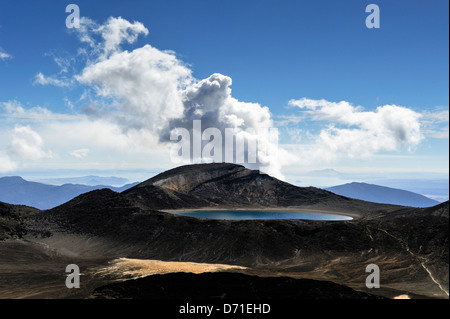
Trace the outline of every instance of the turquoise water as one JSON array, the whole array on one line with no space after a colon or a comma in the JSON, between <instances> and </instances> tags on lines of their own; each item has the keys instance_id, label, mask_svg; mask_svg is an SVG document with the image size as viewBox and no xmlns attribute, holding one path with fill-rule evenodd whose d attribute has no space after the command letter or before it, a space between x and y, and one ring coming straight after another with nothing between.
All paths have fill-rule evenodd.
<instances>
[{"instance_id":1,"label":"turquoise water","mask_svg":"<svg viewBox=\"0 0 450 319\"><path fill-rule=\"evenodd\" d=\"M181 212L175 212L172 214L201 218L227 220L252 220L259 219L257 220L282 219L291 219L314 220L326 220L330 221L351 220L354 218L336 214L328 214L303 211L294 212L278 211L231 211L233 210L225 211L220 211L203 211Z\"/></svg>"}]
</instances>

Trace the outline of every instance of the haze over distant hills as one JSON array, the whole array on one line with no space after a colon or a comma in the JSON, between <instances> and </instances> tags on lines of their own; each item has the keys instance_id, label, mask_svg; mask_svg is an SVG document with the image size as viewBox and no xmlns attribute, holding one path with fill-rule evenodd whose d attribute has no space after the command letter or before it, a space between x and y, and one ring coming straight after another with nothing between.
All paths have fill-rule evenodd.
<instances>
[{"instance_id":1,"label":"haze over distant hills","mask_svg":"<svg viewBox=\"0 0 450 319\"><path fill-rule=\"evenodd\" d=\"M348 197L372 202L416 207L431 207L439 204L439 202L422 195L413 192L371 184L363 183L354 182L327 188L325 189L336 194Z\"/></svg>"},{"instance_id":2,"label":"haze over distant hills","mask_svg":"<svg viewBox=\"0 0 450 319\"><path fill-rule=\"evenodd\" d=\"M29 181L17 176L9 177L0 177L0 201L12 204L21 205L25 205L42 209L49 209L64 203L78 195L98 189L107 188L120 193L138 184L136 183L122 184L129 180L113 176L109 177L103 177L91 175L82 177L58 178L44 179L48 183ZM365 183L352 182L347 184L323 188L336 194L348 197L372 202L417 207L430 207L439 204L439 202L417 193L412 192L400 189ZM341 173L331 170L317 171L331 177L339 175ZM194 194L178 194L178 198L185 196L191 197ZM198 189L195 195L200 195ZM157 196L166 196L164 193ZM119 187L114 185L124 185Z\"/></svg>"},{"instance_id":3,"label":"haze over distant hills","mask_svg":"<svg viewBox=\"0 0 450 319\"><path fill-rule=\"evenodd\" d=\"M55 185L74 184L78 184L91 186L106 185L116 187L121 187L127 184L130 184L128 179L119 177L112 176L106 177L91 175L87 176L77 177L53 178L41 179L37 180L33 180L33 181L45 184Z\"/></svg>"},{"instance_id":4,"label":"haze over distant hills","mask_svg":"<svg viewBox=\"0 0 450 319\"><path fill-rule=\"evenodd\" d=\"M20 177L16 176L10 177L0 177L0 201L12 204L29 206L41 209L49 209L64 203L81 194L97 189L108 188L117 192L121 192L137 184L135 183L129 184L119 187L115 187L107 185L99 185L93 186L77 184L65 184L59 186L27 181Z\"/></svg>"},{"instance_id":5,"label":"haze over distant hills","mask_svg":"<svg viewBox=\"0 0 450 319\"><path fill-rule=\"evenodd\" d=\"M290 177L291 183L301 187L312 186L326 189L340 185L349 184L355 182L365 183L370 184L408 191L428 197L437 201L442 202L449 200L449 182L448 173L404 172L399 172L395 173L391 172L388 174L380 172L379 173L359 172L343 172L332 169L324 169L322 170L314 170Z\"/></svg>"}]
</instances>

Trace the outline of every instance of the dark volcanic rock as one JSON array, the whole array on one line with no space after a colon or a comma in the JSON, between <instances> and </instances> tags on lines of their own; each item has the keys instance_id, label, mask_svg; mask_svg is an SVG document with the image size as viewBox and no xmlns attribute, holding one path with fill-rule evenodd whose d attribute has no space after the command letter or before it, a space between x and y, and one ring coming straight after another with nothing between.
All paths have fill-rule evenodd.
<instances>
[{"instance_id":1,"label":"dark volcanic rock","mask_svg":"<svg viewBox=\"0 0 450 319\"><path fill-rule=\"evenodd\" d=\"M328 197L338 197L332 193L316 188L300 188L284 182L255 170L250 170L241 165L222 163L213 163L211 164L198 164L183 166L167 171L148 180L125 192L126 196L142 191L151 186L156 186L174 194L184 194L189 196L190 201L196 200L200 202L192 205L198 207L222 205L235 207L250 206L293 206L303 204L310 204L324 199Z\"/></svg>"},{"instance_id":2,"label":"dark volcanic rock","mask_svg":"<svg viewBox=\"0 0 450 319\"><path fill-rule=\"evenodd\" d=\"M9 238L19 238L26 234L27 230L24 224L24 220L29 216L37 212L37 209L25 206L12 205L0 202L0 241Z\"/></svg>"},{"instance_id":3,"label":"dark volcanic rock","mask_svg":"<svg viewBox=\"0 0 450 319\"><path fill-rule=\"evenodd\" d=\"M363 213L382 210L387 211L399 208L391 205L376 204L348 198L320 189L312 187L298 187L272 177L257 170L251 170L240 165L224 163L212 163L210 164L198 164L182 166L162 173L123 192L126 197L138 204L144 205L151 209L168 209L210 207L278 207L301 206L317 206L317 208L327 208Z\"/></svg>"},{"instance_id":4,"label":"dark volcanic rock","mask_svg":"<svg viewBox=\"0 0 450 319\"><path fill-rule=\"evenodd\" d=\"M211 205L211 202L192 195L185 194L152 185L148 185L130 190L123 194L129 199L135 203L153 209L171 209L190 208L203 207Z\"/></svg>"},{"instance_id":5,"label":"dark volcanic rock","mask_svg":"<svg viewBox=\"0 0 450 319\"><path fill-rule=\"evenodd\" d=\"M397 254L408 256L410 252L448 265L448 202L434 208L422 209L390 207L391 212L381 210L386 206L373 204L374 211L364 217L350 221L260 220L239 221L200 219L170 214L149 209L154 202L156 206L190 204L194 206L204 201L213 202L222 189L224 201L247 201L250 195L243 191L236 195L239 185L274 190L278 202L289 199L289 191L305 198L300 201L320 201L320 196L324 195L324 200L331 198L341 205L355 209L366 202L350 200L324 191L299 188L233 164L207 164L181 167L161 174L123 193L116 193L106 188L81 195L69 202L51 210L38 213L28 219L28 224L38 228L44 224L46 231L66 232L102 238L119 247L126 247L126 254L123 249L116 254L120 257L223 263L253 266L289 260L300 254L304 259L354 254L362 257L369 252L383 254ZM251 196L264 198L266 193L259 191ZM193 197L192 192L200 194ZM202 166L206 171L201 173ZM204 192L197 191L204 188Z\"/></svg>"},{"instance_id":6,"label":"dark volcanic rock","mask_svg":"<svg viewBox=\"0 0 450 319\"><path fill-rule=\"evenodd\" d=\"M431 209L402 209L387 215L383 214L366 219L358 219L350 221L263 220L244 220L240 221L201 219L176 215L147 209L136 204L126 196L105 189L82 195L69 202L54 209L36 214L29 219L30 224L41 225L48 224L47 230L73 233L103 238L118 246L127 245L125 257L155 259L238 264L248 266L278 262L293 258L299 253L305 259L319 256L360 255L372 250L383 254L402 254L408 256L407 250L425 256L429 260L434 259L448 262L448 204L438 206L439 213ZM119 251L116 256L123 256L125 252Z\"/></svg>"},{"instance_id":7,"label":"dark volcanic rock","mask_svg":"<svg viewBox=\"0 0 450 319\"><path fill-rule=\"evenodd\" d=\"M307 299L383 299L383 298L362 292L358 292L348 287L331 282L303 279L295 279L287 277L259 277L236 273L205 273L201 274L181 273L174 273L162 275L154 275L139 279L125 281L125 282L109 284L95 289L91 298L104 299L178 299L182 300L211 299L267 300L276 299L290 300Z\"/></svg>"},{"instance_id":8,"label":"dark volcanic rock","mask_svg":"<svg viewBox=\"0 0 450 319\"><path fill-rule=\"evenodd\" d=\"M370 203L351 199L313 188L300 188L234 164L207 164L181 167L161 174L120 194L106 189L83 194L64 204L48 211L31 211L20 215L25 208L0 204L0 236L6 237L26 233L30 235L29 240L41 241L61 252L70 252L70 256L83 256L87 251L91 256L114 258L120 257L229 264L251 267L255 269L271 269L275 272L310 272L313 277L365 288L365 266L374 262L382 268L383 283L405 282L420 294L436 296L448 295L449 219L448 202L431 208L410 208ZM301 204L310 207L325 207L348 211L360 217L348 221L264 220L243 220L239 221L202 219L176 215L155 210L162 209L211 206L238 207L296 206Z\"/></svg>"}]
</instances>

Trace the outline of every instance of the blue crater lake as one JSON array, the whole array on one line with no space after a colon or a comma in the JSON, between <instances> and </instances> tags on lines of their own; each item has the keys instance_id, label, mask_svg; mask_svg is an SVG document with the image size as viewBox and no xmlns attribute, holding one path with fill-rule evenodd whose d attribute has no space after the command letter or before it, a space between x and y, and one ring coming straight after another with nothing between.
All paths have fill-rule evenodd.
<instances>
[{"instance_id":1,"label":"blue crater lake","mask_svg":"<svg viewBox=\"0 0 450 319\"><path fill-rule=\"evenodd\" d=\"M200 211L178 212L170 212L173 214L200 218L224 220L263 220L286 219L318 220L337 221L352 220L352 217L335 214L300 211L258 211L236 210L216 210L214 211Z\"/></svg>"}]
</instances>

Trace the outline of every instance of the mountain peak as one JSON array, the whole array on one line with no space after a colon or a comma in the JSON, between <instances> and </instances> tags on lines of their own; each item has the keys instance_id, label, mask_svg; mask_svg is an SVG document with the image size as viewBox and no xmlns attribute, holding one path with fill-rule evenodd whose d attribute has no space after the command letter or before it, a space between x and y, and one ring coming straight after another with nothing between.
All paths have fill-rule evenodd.
<instances>
[{"instance_id":1,"label":"mountain peak","mask_svg":"<svg viewBox=\"0 0 450 319\"><path fill-rule=\"evenodd\" d=\"M183 193L187 193L199 185L211 180L233 174L241 176L249 174L253 172L259 172L248 169L241 165L226 163L208 163L204 164L194 164L181 166L161 173L138 185L135 187L143 187L151 185L157 186L164 189Z\"/></svg>"},{"instance_id":2,"label":"mountain peak","mask_svg":"<svg viewBox=\"0 0 450 319\"><path fill-rule=\"evenodd\" d=\"M339 201L339 197L329 192L315 188L301 188L282 181L256 170L252 170L240 165L225 163L212 163L208 164L198 164L181 166L162 173L122 193L134 202L155 209L167 209L201 207L258 207L295 206L321 203L325 205L335 200Z\"/></svg>"},{"instance_id":3,"label":"mountain peak","mask_svg":"<svg viewBox=\"0 0 450 319\"><path fill-rule=\"evenodd\" d=\"M18 176L6 176L4 177L0 177L0 179L7 181L15 181L19 182L20 180L20 182L25 181L22 177Z\"/></svg>"},{"instance_id":4,"label":"mountain peak","mask_svg":"<svg viewBox=\"0 0 450 319\"><path fill-rule=\"evenodd\" d=\"M327 188L325 189L336 194L352 198L378 203L392 204L397 205L419 207L431 207L440 203L420 194L414 193L409 191L371 184L360 182L353 182Z\"/></svg>"}]
</instances>

